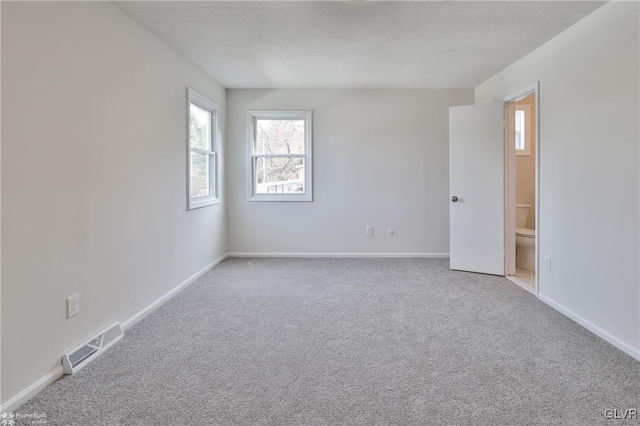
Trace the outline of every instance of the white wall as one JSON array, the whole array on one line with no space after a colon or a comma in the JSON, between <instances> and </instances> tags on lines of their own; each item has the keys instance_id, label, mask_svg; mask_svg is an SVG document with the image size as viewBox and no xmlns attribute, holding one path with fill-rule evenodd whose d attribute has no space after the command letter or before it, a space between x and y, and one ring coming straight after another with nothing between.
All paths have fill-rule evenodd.
<instances>
[{"instance_id":1,"label":"white wall","mask_svg":"<svg viewBox=\"0 0 640 426\"><path fill-rule=\"evenodd\" d=\"M224 204L186 212L186 87L191 87L225 107L225 89L107 2L35 3L2 3L2 397L3 403L60 364L62 354L114 321L124 321L226 252L226 208ZM81 313L67 321L65 298L79 292Z\"/></svg>"},{"instance_id":2,"label":"white wall","mask_svg":"<svg viewBox=\"0 0 640 426\"><path fill-rule=\"evenodd\" d=\"M640 359L639 231L639 82L639 6L637 2L611 2L476 88L476 103L498 100L536 81L540 80L540 219L539 240L541 256L552 256L552 270L540 270L540 289L541 297L583 322Z\"/></svg>"},{"instance_id":3,"label":"white wall","mask_svg":"<svg viewBox=\"0 0 640 426\"><path fill-rule=\"evenodd\" d=\"M448 187L448 107L473 103L473 90L228 90L228 174L230 251L266 253L449 253ZM284 109L313 110L314 202L247 202L248 175L247 111L253 109L275 110ZM375 226L374 237L365 237L365 225ZM387 228L396 229L393 237L387 235Z\"/></svg>"}]
</instances>

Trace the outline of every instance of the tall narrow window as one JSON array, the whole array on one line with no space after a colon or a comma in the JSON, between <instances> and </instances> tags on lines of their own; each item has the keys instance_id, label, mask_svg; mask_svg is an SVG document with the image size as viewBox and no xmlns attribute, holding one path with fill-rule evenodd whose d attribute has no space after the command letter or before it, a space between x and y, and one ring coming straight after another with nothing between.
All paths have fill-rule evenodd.
<instances>
[{"instance_id":1,"label":"tall narrow window","mask_svg":"<svg viewBox=\"0 0 640 426\"><path fill-rule=\"evenodd\" d=\"M311 111L251 111L249 117L250 187L249 201L312 201L312 188Z\"/></svg>"},{"instance_id":2,"label":"tall narrow window","mask_svg":"<svg viewBox=\"0 0 640 426\"><path fill-rule=\"evenodd\" d=\"M523 105L521 106L517 106L515 110L515 121L514 125L515 133L515 151L517 156L529 156L531 151L529 136L530 131L531 117L530 118L531 110L528 105Z\"/></svg>"},{"instance_id":3,"label":"tall narrow window","mask_svg":"<svg viewBox=\"0 0 640 426\"><path fill-rule=\"evenodd\" d=\"M218 108L216 104L189 88L188 94L189 98L189 119L188 136L189 140L188 159L189 201L188 205L189 209L207 206L218 202L218 170L216 150L219 136L217 114Z\"/></svg>"}]
</instances>

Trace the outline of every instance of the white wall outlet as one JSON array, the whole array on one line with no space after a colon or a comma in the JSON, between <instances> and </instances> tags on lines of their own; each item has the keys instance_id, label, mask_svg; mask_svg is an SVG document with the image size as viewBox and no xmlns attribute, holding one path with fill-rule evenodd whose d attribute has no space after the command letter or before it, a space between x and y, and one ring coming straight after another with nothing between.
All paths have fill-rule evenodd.
<instances>
[{"instance_id":1,"label":"white wall outlet","mask_svg":"<svg viewBox=\"0 0 640 426\"><path fill-rule=\"evenodd\" d=\"M79 294L75 294L67 298L67 318L70 318L78 314L80 310L79 301Z\"/></svg>"},{"instance_id":2,"label":"white wall outlet","mask_svg":"<svg viewBox=\"0 0 640 426\"><path fill-rule=\"evenodd\" d=\"M551 257L547 256L545 257L544 258L544 266L547 271L551 271Z\"/></svg>"},{"instance_id":3,"label":"white wall outlet","mask_svg":"<svg viewBox=\"0 0 640 426\"><path fill-rule=\"evenodd\" d=\"M366 226L366 236L373 236L373 226Z\"/></svg>"},{"instance_id":4,"label":"white wall outlet","mask_svg":"<svg viewBox=\"0 0 640 426\"><path fill-rule=\"evenodd\" d=\"M391 228L389 229L388 230L388 234L389 236L393 236L395 234L395 230Z\"/></svg>"}]
</instances>

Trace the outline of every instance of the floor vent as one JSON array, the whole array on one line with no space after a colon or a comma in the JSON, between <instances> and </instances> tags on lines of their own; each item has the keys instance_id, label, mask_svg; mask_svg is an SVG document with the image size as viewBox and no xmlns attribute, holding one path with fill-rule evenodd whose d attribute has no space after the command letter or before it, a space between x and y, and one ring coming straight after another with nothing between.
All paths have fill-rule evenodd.
<instances>
[{"instance_id":1,"label":"floor vent","mask_svg":"<svg viewBox=\"0 0 640 426\"><path fill-rule=\"evenodd\" d=\"M95 336L91 339L64 355L62 361L65 374L73 374L83 367L100 354L123 337L123 332L119 323L115 323Z\"/></svg>"}]
</instances>

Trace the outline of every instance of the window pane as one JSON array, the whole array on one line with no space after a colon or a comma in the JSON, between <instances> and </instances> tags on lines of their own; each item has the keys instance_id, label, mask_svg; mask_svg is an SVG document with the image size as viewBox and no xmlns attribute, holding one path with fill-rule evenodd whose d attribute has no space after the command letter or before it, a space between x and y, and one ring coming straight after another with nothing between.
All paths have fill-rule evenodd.
<instances>
[{"instance_id":1,"label":"window pane","mask_svg":"<svg viewBox=\"0 0 640 426\"><path fill-rule=\"evenodd\" d=\"M304 160L301 158L258 158L256 166L256 194L280 194L285 193L297 194L304 193Z\"/></svg>"},{"instance_id":2,"label":"window pane","mask_svg":"<svg viewBox=\"0 0 640 426\"><path fill-rule=\"evenodd\" d=\"M304 154L304 120L272 120L258 119L256 122L256 145L254 148L255 154Z\"/></svg>"},{"instance_id":3,"label":"window pane","mask_svg":"<svg viewBox=\"0 0 640 426\"><path fill-rule=\"evenodd\" d=\"M194 104L190 104L190 147L209 151L211 148L211 113L201 108Z\"/></svg>"},{"instance_id":4,"label":"window pane","mask_svg":"<svg viewBox=\"0 0 640 426\"><path fill-rule=\"evenodd\" d=\"M191 166L191 190L190 197L194 198L214 195L214 186L212 181L214 162L214 155L191 152L190 156Z\"/></svg>"},{"instance_id":5,"label":"window pane","mask_svg":"<svg viewBox=\"0 0 640 426\"><path fill-rule=\"evenodd\" d=\"M525 139L525 110L515 110L515 146L516 150L526 150Z\"/></svg>"}]
</instances>

